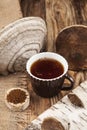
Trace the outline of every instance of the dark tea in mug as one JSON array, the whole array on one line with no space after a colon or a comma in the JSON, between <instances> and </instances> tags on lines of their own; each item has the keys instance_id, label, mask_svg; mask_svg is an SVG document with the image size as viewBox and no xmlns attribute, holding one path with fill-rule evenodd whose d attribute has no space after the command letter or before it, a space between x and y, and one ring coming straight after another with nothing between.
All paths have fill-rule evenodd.
<instances>
[{"instance_id":1,"label":"dark tea in mug","mask_svg":"<svg viewBox=\"0 0 87 130\"><path fill-rule=\"evenodd\" d=\"M50 79L55 78L63 74L64 70L63 65L58 61L54 59L44 58L42 58L38 60L33 63L30 69L31 73L35 76L42 79Z\"/></svg>"},{"instance_id":2,"label":"dark tea in mug","mask_svg":"<svg viewBox=\"0 0 87 130\"><path fill-rule=\"evenodd\" d=\"M65 58L58 54L51 52L41 52L43 53L39 53L31 57L28 61L26 65L26 67L32 86L32 87L35 93L40 96L43 97L47 98L52 97L56 95L61 91L59 90L71 90L73 86L73 79L67 74L68 68L68 64ZM64 80L66 79L70 82L69 86L64 86Z\"/></svg>"}]
</instances>

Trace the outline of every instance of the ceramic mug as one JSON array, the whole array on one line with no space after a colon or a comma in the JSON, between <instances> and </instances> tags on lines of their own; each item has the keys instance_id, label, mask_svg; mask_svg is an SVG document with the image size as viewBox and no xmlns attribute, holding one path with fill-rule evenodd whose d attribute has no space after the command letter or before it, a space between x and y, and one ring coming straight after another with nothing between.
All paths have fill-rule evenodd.
<instances>
[{"instance_id":1,"label":"ceramic mug","mask_svg":"<svg viewBox=\"0 0 87 130\"><path fill-rule=\"evenodd\" d=\"M41 52L43 53L39 53L32 56L27 62L26 67L28 74L30 78L30 79L34 92L38 95L42 97L46 97L46 98L55 96L56 95L62 90L71 90L73 88L73 84L74 82L71 76L67 74L69 73L67 73L68 71L68 64L65 58L60 55L56 53L50 52ZM42 75L42 77L39 77L32 72L31 71L32 66L36 67L37 66L33 64L35 64L39 61L42 60L44 59L47 60L52 60L58 62L61 66L62 64L63 70L64 71L57 76L53 77L49 77L48 75L46 75L48 70L50 68L51 64L49 63L50 64L45 67L46 71L42 68L41 67L45 65L44 64L43 62L40 68L39 69L40 71L40 69L45 71L44 75L45 74L46 76L48 76L48 78L46 77L44 79ZM70 84L69 86L64 86L64 81L65 79L69 80ZM54 74L54 70L53 70L49 73L51 73L51 76L55 75ZM57 70L57 68L55 71L56 74ZM55 62L54 66L56 64ZM40 73L39 76L41 75Z\"/></svg>"}]
</instances>

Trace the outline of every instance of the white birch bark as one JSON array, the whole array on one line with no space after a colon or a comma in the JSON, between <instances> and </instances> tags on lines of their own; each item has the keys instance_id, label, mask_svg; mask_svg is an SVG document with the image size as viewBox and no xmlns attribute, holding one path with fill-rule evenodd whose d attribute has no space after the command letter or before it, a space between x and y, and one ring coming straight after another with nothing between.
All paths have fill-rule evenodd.
<instances>
[{"instance_id":1,"label":"white birch bark","mask_svg":"<svg viewBox=\"0 0 87 130\"><path fill-rule=\"evenodd\" d=\"M25 129L27 130L41 130L41 127L43 123L43 121L49 117L52 117L58 120L62 125L64 129L65 130L86 130L87 128L87 81L86 81L82 83L75 89L70 93L63 98L62 99L62 100L57 102L57 103L47 110L40 115L37 119L33 120L31 124ZM70 94L72 96L73 93L73 98L70 98ZM59 129L57 130L61 130L63 129ZM47 124L50 125L52 124Z\"/></svg>"}]
</instances>

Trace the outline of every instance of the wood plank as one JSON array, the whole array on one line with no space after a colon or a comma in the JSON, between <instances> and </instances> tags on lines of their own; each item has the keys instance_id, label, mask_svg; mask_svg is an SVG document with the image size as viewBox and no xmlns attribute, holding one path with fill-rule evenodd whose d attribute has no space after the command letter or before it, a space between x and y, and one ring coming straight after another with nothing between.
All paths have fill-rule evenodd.
<instances>
[{"instance_id":1,"label":"wood plank","mask_svg":"<svg viewBox=\"0 0 87 130\"><path fill-rule=\"evenodd\" d=\"M55 42L56 38L61 30L68 26L76 24L82 24L87 25L87 7L86 9L87 4L87 0L82 1L80 0L76 2L75 0L50 0L52 1L48 0L45 0L46 6L46 18L48 33L48 51L54 51L55 49Z\"/></svg>"},{"instance_id":2,"label":"wood plank","mask_svg":"<svg viewBox=\"0 0 87 130\"><path fill-rule=\"evenodd\" d=\"M34 93L31 86L29 79L28 80L27 74L23 73L14 73L16 74L11 74L5 77L6 76L0 76L0 118L1 116L0 121L0 130L22 130L34 119L45 110L50 107L50 103L49 99L47 99L41 98ZM7 108L6 104L5 103L5 93L6 93L8 89L13 88L14 86L15 88L20 87L28 90L30 94L30 103L29 107L25 110L21 112L14 112Z\"/></svg>"},{"instance_id":3,"label":"wood plank","mask_svg":"<svg viewBox=\"0 0 87 130\"><path fill-rule=\"evenodd\" d=\"M70 92L71 91L63 92L65 91L61 91L58 95L54 97L49 99L49 98L46 99L42 98L35 94L35 93L32 89L32 87L29 79L27 74L23 73L14 73L16 74L11 74L7 76L0 76L0 117L3 117L1 118L0 119L0 130L24 130L24 128L26 128L30 122L36 118L43 112L48 109L48 108L56 103L64 96ZM24 88L28 90L30 94L30 104L29 106L25 111L21 112L14 112L8 109L6 105L5 104L4 96L8 89L12 88L14 87L19 87ZM85 80L85 77L87 80L87 75L86 71L83 76L83 73L79 73L81 72L75 74L73 71L70 71L69 74L71 74L73 78L76 77L76 79L75 83L74 88L78 86L77 85L81 82Z\"/></svg>"},{"instance_id":4,"label":"wood plank","mask_svg":"<svg viewBox=\"0 0 87 130\"><path fill-rule=\"evenodd\" d=\"M45 0L21 0L20 3L22 9L23 15L24 17L29 16L38 16L43 18L44 20L45 18Z\"/></svg>"},{"instance_id":5,"label":"wood plank","mask_svg":"<svg viewBox=\"0 0 87 130\"><path fill-rule=\"evenodd\" d=\"M31 1L32 0L21 0L21 5L23 9L22 9L24 16L30 16L32 14L37 16L41 16L42 18L46 18L44 20L46 21L47 25L48 34L47 39L47 51L54 51L55 53L56 49L55 51L56 46L55 45L55 41L60 31L66 27L71 25L78 24L82 24L87 25L87 15L86 17L87 11L87 7L86 9L87 4L87 0L81 1L82 0L77 1L73 0L54 0L44 0L42 1L46 4L42 4L44 5L44 10L40 8L38 4L35 3L42 3L41 2L41 0L35 1L34 0L32 4ZM76 72L78 71L73 71L69 70L69 74L73 77L75 81L74 86L74 88L78 86L79 84L85 80L87 80L87 71L82 71ZM53 105L64 96L69 93L69 91L65 92L66 91L61 91L61 93L57 96L50 99L50 105ZM42 13L42 15L39 13L32 10L34 10L39 7L39 8L38 11L39 9ZM43 17L43 13L45 13L45 17ZM43 109L42 106L41 109ZM36 6L34 5L36 4ZM37 107L36 109L38 109ZM29 11L30 10L32 11ZM42 10L44 11L41 11ZM67 81L66 82L67 84Z\"/></svg>"}]
</instances>

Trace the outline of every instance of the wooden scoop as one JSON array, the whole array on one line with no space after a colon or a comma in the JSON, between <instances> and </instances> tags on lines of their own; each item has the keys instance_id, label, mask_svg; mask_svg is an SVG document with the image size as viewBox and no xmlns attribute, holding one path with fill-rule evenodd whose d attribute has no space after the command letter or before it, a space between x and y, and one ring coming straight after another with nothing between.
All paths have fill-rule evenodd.
<instances>
[{"instance_id":1,"label":"wooden scoop","mask_svg":"<svg viewBox=\"0 0 87 130\"><path fill-rule=\"evenodd\" d=\"M56 52L60 54L65 57L69 64L69 69L74 70L87 70L87 26L81 25L72 25L74 26L69 26L69 27L62 30L59 34L56 39Z\"/></svg>"}]
</instances>

